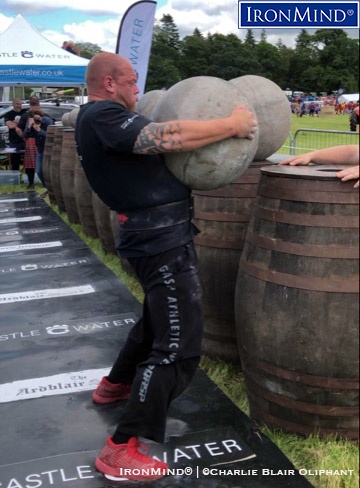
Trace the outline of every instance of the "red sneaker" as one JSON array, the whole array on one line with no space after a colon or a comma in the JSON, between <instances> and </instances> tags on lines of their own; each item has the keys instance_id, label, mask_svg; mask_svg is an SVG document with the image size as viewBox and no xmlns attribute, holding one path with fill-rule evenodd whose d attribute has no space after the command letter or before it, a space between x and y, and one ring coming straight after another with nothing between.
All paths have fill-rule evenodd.
<instances>
[{"instance_id":1,"label":"red sneaker","mask_svg":"<svg viewBox=\"0 0 360 488\"><path fill-rule=\"evenodd\" d=\"M107 377L103 377L100 382L96 389L93 393L92 397L94 402L100 404L105 404L121 400L127 399L129 396L131 388L131 384L123 384L121 383L117 384L113 384L108 381Z\"/></svg>"},{"instance_id":2,"label":"red sneaker","mask_svg":"<svg viewBox=\"0 0 360 488\"><path fill-rule=\"evenodd\" d=\"M124 480L147 481L159 479L167 475L167 471L169 468L167 464L156 460L142 453L139 449L147 451L147 447L143 444L139 444L137 437L131 437L126 444L115 444L109 436L106 444L95 461L95 468L102 473L108 478L118 480L122 479Z\"/></svg>"}]
</instances>

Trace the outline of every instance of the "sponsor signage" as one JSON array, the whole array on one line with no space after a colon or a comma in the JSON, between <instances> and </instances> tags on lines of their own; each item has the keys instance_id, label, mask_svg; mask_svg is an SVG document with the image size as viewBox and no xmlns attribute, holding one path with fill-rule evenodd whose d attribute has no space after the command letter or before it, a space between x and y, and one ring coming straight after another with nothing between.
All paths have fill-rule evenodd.
<instances>
[{"instance_id":1,"label":"sponsor signage","mask_svg":"<svg viewBox=\"0 0 360 488\"><path fill-rule=\"evenodd\" d=\"M9 238L17 236L24 236L29 235L40 234L50 232L58 232L63 230L61 227L57 226L51 226L53 227L41 228L25 229L21 231L14 229L4 231L0 231L0 240L4 242L4 238Z\"/></svg>"},{"instance_id":2,"label":"sponsor signage","mask_svg":"<svg viewBox=\"0 0 360 488\"><path fill-rule=\"evenodd\" d=\"M99 333L105 333L125 328L127 333L131 326L135 325L138 319L134 312L132 312L88 319L73 320L64 320L60 323L39 324L37 327L20 325L3 326L0 332L0 351L14 347L14 343L21 341L26 341L37 338L41 341L45 339L55 339L59 337L69 337L81 335L91 335Z\"/></svg>"},{"instance_id":3,"label":"sponsor signage","mask_svg":"<svg viewBox=\"0 0 360 488\"><path fill-rule=\"evenodd\" d=\"M88 285L67 287L59 288L32 290L15 293L10 293L0 294L0 305L8 304L9 303L20 302L36 300L54 298L87 294L95 292L95 288L89 284Z\"/></svg>"},{"instance_id":4,"label":"sponsor signage","mask_svg":"<svg viewBox=\"0 0 360 488\"><path fill-rule=\"evenodd\" d=\"M94 261L88 257L78 257L80 258L75 257L64 259L59 259L52 262L44 260L43 261L35 262L31 260L20 264L16 264L4 266L0 266L0 275L7 275L13 273L26 273L36 271L40 271L51 270L61 268L69 268L86 265L90 265L94 264Z\"/></svg>"},{"instance_id":5,"label":"sponsor signage","mask_svg":"<svg viewBox=\"0 0 360 488\"><path fill-rule=\"evenodd\" d=\"M140 91L140 96L144 93L152 40L152 35L154 23L156 6L156 2L151 0L140 0L131 5L124 14L120 25L117 42L116 52L130 60L138 76L138 80L137 85Z\"/></svg>"},{"instance_id":6,"label":"sponsor signage","mask_svg":"<svg viewBox=\"0 0 360 488\"><path fill-rule=\"evenodd\" d=\"M218 471L221 466L223 471L229 463L233 463L231 473L229 468L229 477L237 476L239 480L243 476L260 476L260 470L246 468L240 464L233 464L256 458L256 456L239 435L231 426L192 433L183 436L180 443L175 443L173 439L161 445L148 442L149 454L154 458L169 463L169 477L165 479L167 486L178 486L178 480L189 486L200 486L196 480L202 478L205 484L201 486L213 486L211 469ZM0 466L0 486L6 488L53 488L70 487L103 488L113 486L101 474L97 473L94 467L94 460L102 446L93 446L93 450L68 453L31 460L10 465ZM222 486L223 475L219 480Z\"/></svg>"},{"instance_id":7,"label":"sponsor signage","mask_svg":"<svg viewBox=\"0 0 360 488\"><path fill-rule=\"evenodd\" d=\"M100 369L92 369L76 372L65 373L46 377L26 379L0 385L0 403L5 403L31 399L64 394L73 393L90 390L94 390L100 381L102 377L108 374L109 368L104 368Z\"/></svg>"},{"instance_id":8,"label":"sponsor signage","mask_svg":"<svg viewBox=\"0 0 360 488\"><path fill-rule=\"evenodd\" d=\"M34 243L28 244L24 244L5 246L0 246L0 253L5 253L10 252L27 250L40 249L45 249L49 248L60 247L63 245L61 241L54 241L50 242Z\"/></svg>"},{"instance_id":9,"label":"sponsor signage","mask_svg":"<svg viewBox=\"0 0 360 488\"><path fill-rule=\"evenodd\" d=\"M42 220L42 217L40 216L32 216L28 217L19 217L1 218L0 221L0 225L3 224L15 223L28 222L32 222Z\"/></svg>"},{"instance_id":10,"label":"sponsor signage","mask_svg":"<svg viewBox=\"0 0 360 488\"><path fill-rule=\"evenodd\" d=\"M9 203L27 202L28 202L28 199L26 198L14 198L8 199L10 198L3 198L5 199L0 199L0 204Z\"/></svg>"},{"instance_id":11,"label":"sponsor signage","mask_svg":"<svg viewBox=\"0 0 360 488\"><path fill-rule=\"evenodd\" d=\"M233 427L221 427L218 429L205 430L201 432L192 432L175 439L171 438L167 443L163 444L153 443L149 444L149 453L154 458L167 463L171 466L176 465L189 465L192 461L203 466L216 466L248 460L256 457Z\"/></svg>"}]
</instances>

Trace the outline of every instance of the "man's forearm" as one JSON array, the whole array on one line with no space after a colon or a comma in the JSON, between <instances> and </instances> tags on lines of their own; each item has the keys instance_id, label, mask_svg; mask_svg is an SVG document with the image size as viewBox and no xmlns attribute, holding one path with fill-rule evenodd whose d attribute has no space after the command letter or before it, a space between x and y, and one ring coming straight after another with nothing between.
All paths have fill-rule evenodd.
<instances>
[{"instance_id":1,"label":"man's forearm","mask_svg":"<svg viewBox=\"0 0 360 488\"><path fill-rule=\"evenodd\" d=\"M178 120L161 123L157 123L153 122L144 127L139 134L133 149L134 153L143 154L190 151L221 140L231 137L235 134L232 121L227 117L222 119L215 119L207 121Z\"/></svg>"}]
</instances>

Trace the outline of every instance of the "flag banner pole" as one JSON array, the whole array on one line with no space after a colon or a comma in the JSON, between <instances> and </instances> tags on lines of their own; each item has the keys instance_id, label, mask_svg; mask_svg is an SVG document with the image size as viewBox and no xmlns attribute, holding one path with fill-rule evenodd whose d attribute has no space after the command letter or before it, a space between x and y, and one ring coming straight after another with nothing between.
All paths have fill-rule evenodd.
<instances>
[{"instance_id":1,"label":"flag banner pole","mask_svg":"<svg viewBox=\"0 0 360 488\"><path fill-rule=\"evenodd\" d=\"M131 5L124 14L120 25L116 48L116 53L129 59L138 75L138 86L140 91L139 96L142 96L144 92L149 61L156 6L156 1L150 0L141 0Z\"/></svg>"}]
</instances>

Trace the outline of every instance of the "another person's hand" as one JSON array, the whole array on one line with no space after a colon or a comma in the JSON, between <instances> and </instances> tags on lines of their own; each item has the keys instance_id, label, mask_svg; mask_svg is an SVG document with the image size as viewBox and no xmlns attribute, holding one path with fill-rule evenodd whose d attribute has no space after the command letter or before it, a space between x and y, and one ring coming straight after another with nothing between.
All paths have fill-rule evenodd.
<instances>
[{"instance_id":1,"label":"another person's hand","mask_svg":"<svg viewBox=\"0 0 360 488\"><path fill-rule=\"evenodd\" d=\"M17 123L14 119L14 121L10 121L10 120L6 122L7 127L10 129L16 129L17 125Z\"/></svg>"},{"instance_id":2,"label":"another person's hand","mask_svg":"<svg viewBox=\"0 0 360 488\"><path fill-rule=\"evenodd\" d=\"M39 117L35 117L34 120L33 128L38 132L41 130L41 118Z\"/></svg>"},{"instance_id":3,"label":"another person's hand","mask_svg":"<svg viewBox=\"0 0 360 488\"><path fill-rule=\"evenodd\" d=\"M336 173L336 176L342 180L340 181L346 181L354 179L357 179L358 181L355 183L354 188L359 188L359 164L355 166L352 166L348 168L342 170Z\"/></svg>"},{"instance_id":4,"label":"another person's hand","mask_svg":"<svg viewBox=\"0 0 360 488\"><path fill-rule=\"evenodd\" d=\"M280 162L279 165L289 165L293 166L300 165L307 165L311 163L312 161L312 153L306 153L308 154L304 154L292 157Z\"/></svg>"},{"instance_id":5,"label":"another person's hand","mask_svg":"<svg viewBox=\"0 0 360 488\"><path fill-rule=\"evenodd\" d=\"M300 165L307 165L311 163L316 164L341 164L352 165L359 164L359 145L338 145L309 152L309 153L291 157L278 164L283 165L289 165L293 166Z\"/></svg>"},{"instance_id":6,"label":"another person's hand","mask_svg":"<svg viewBox=\"0 0 360 488\"><path fill-rule=\"evenodd\" d=\"M254 139L256 131L258 130L258 124L254 113L247 108L243 105L238 105L240 106L235 107L230 117L231 118L235 119L237 130L234 137L241 138Z\"/></svg>"},{"instance_id":7,"label":"another person's hand","mask_svg":"<svg viewBox=\"0 0 360 488\"><path fill-rule=\"evenodd\" d=\"M289 165L293 166L300 165L307 165L313 162L313 157L314 152L305 154L289 158L279 163L279 165ZM354 165L356 166L351 166L336 173L336 176L343 181L347 181L353 179L359 179L359 165ZM355 188L359 188L359 181L357 181L354 186Z\"/></svg>"}]
</instances>

